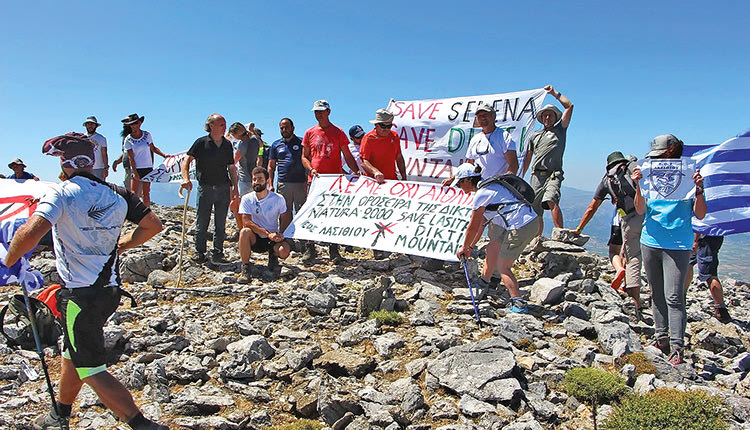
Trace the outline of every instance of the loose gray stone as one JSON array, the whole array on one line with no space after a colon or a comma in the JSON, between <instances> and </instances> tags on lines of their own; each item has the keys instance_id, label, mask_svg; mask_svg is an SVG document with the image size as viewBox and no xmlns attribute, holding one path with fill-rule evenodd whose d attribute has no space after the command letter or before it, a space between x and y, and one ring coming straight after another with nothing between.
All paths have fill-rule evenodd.
<instances>
[{"instance_id":1,"label":"loose gray stone","mask_svg":"<svg viewBox=\"0 0 750 430\"><path fill-rule=\"evenodd\" d=\"M561 299L565 288L565 283L561 282L561 281L549 278L541 278L534 283L531 287L531 291L530 300L539 304L555 304Z\"/></svg>"}]
</instances>

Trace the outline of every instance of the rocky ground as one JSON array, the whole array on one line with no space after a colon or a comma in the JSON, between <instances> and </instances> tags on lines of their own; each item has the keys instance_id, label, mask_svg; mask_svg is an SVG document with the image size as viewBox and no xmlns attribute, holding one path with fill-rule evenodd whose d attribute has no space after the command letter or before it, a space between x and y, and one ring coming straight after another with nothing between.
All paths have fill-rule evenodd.
<instances>
[{"instance_id":1,"label":"rocky ground","mask_svg":"<svg viewBox=\"0 0 750 430\"><path fill-rule=\"evenodd\" d=\"M177 286L181 208L158 208L158 212L166 229L142 247L124 253L120 272L139 304L133 309L125 299L105 329L111 371L131 390L146 415L177 429L259 429L303 417L318 420L336 430L385 429L593 429L589 408L563 391L560 384L568 368L592 365L621 373L635 392L646 392L662 386L705 390L720 395L728 406L731 428L750 428L750 338L750 284L722 278L734 323L722 324L711 316L711 300L705 287L693 285L689 292L686 364L673 368L656 348L642 346L653 332L650 311L644 312L645 322L635 320L632 303L608 286L613 273L605 258L593 255L558 232L552 238L531 244L514 268L524 293L533 304L529 316L506 311L507 291L492 291L479 302L482 325L476 323L462 267L454 263L439 268L421 259L398 254L376 261L369 250L355 250L340 267L328 263L324 247L315 265L303 266L296 252L285 262L278 280L265 270L266 257L257 257L253 283L244 286L235 282L240 269L236 243L227 242L226 257L235 263L212 267L184 263L183 284ZM24 363L41 375L41 365L36 353L14 351L0 343L0 428L29 428L32 418L48 410L49 400L42 378L30 381ZM94 393L85 387L74 408L73 428L128 429L100 404ZM654 366L653 372L636 376L633 364L621 365L621 356L642 350ZM51 282L56 278L51 252L42 250L31 261ZM372 310L397 310L403 321L394 327L366 319ZM59 372L58 354L48 347L47 360L54 380ZM0 287L0 301L5 301L18 287ZM605 415L613 409L605 405L597 413ZM185 249L192 249L191 235Z\"/></svg>"}]
</instances>

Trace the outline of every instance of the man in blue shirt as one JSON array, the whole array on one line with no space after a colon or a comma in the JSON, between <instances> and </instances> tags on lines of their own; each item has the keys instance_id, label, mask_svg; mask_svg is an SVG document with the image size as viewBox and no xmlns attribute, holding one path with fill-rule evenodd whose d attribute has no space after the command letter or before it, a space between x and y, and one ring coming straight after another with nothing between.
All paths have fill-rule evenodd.
<instances>
[{"instance_id":1,"label":"man in blue shirt","mask_svg":"<svg viewBox=\"0 0 750 430\"><path fill-rule=\"evenodd\" d=\"M306 200L307 191L306 186L308 174L302 163L302 140L294 134L294 124L290 118L283 118L279 125L282 138L275 141L270 147L269 162L268 168L269 172L269 189L274 192L274 177L276 176L278 182L276 191L285 199L287 210L281 217L280 231L283 232L291 222L293 209L298 212Z\"/></svg>"},{"instance_id":2,"label":"man in blue shirt","mask_svg":"<svg viewBox=\"0 0 750 430\"><path fill-rule=\"evenodd\" d=\"M27 167L24 163L20 158L15 158L12 162L7 165L14 173L7 178L10 179L21 179L19 180L33 179L37 181L40 179L32 174L23 170Z\"/></svg>"}]
</instances>

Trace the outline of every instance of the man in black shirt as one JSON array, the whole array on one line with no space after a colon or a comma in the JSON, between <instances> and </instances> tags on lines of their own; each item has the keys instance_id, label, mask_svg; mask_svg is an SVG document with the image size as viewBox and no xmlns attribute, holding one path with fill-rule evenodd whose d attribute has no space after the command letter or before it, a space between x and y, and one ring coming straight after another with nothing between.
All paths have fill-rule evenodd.
<instances>
[{"instance_id":1,"label":"man in black shirt","mask_svg":"<svg viewBox=\"0 0 750 430\"><path fill-rule=\"evenodd\" d=\"M189 167L192 160L196 159L196 175L200 190L198 195L194 261L201 263L206 261L206 238L212 207L214 211L214 225L213 246L211 261L215 264L226 262L223 255L223 244L225 237L226 218L229 206L230 200L238 197L237 180L237 171L234 161L232 144L224 137L226 129L226 121L220 114L212 114L206 120L205 129L209 134L196 140L189 150L182 166L182 181L181 188L192 190L192 184L189 178Z\"/></svg>"}]
</instances>

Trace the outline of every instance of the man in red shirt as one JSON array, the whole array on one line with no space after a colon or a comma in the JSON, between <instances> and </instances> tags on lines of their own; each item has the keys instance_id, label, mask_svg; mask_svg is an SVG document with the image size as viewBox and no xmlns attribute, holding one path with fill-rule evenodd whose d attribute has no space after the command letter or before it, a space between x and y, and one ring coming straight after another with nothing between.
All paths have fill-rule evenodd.
<instances>
[{"instance_id":1,"label":"man in red shirt","mask_svg":"<svg viewBox=\"0 0 750 430\"><path fill-rule=\"evenodd\" d=\"M343 130L331 123L329 119L330 111L329 103L325 100L317 100L314 104L312 109L318 124L308 129L304 134L302 143L303 147L302 164L310 173L308 179L310 183L313 177L322 174L343 174L341 156L343 154L345 160L354 175L359 175L359 168L348 147L349 140ZM329 244L329 254L332 261L336 264L341 264L343 260L339 253L339 246L335 244ZM315 258L316 252L313 243L308 243L302 260L308 262Z\"/></svg>"},{"instance_id":2,"label":"man in red shirt","mask_svg":"<svg viewBox=\"0 0 750 430\"><path fill-rule=\"evenodd\" d=\"M396 168L397 166L403 180L407 179L405 163L401 153L400 140L397 133L391 130L393 123L393 114L383 109L378 109L374 120L369 121L375 125L374 130L366 134L362 141L360 152L362 167L366 175L375 178L381 185L385 179L397 180Z\"/></svg>"}]
</instances>

